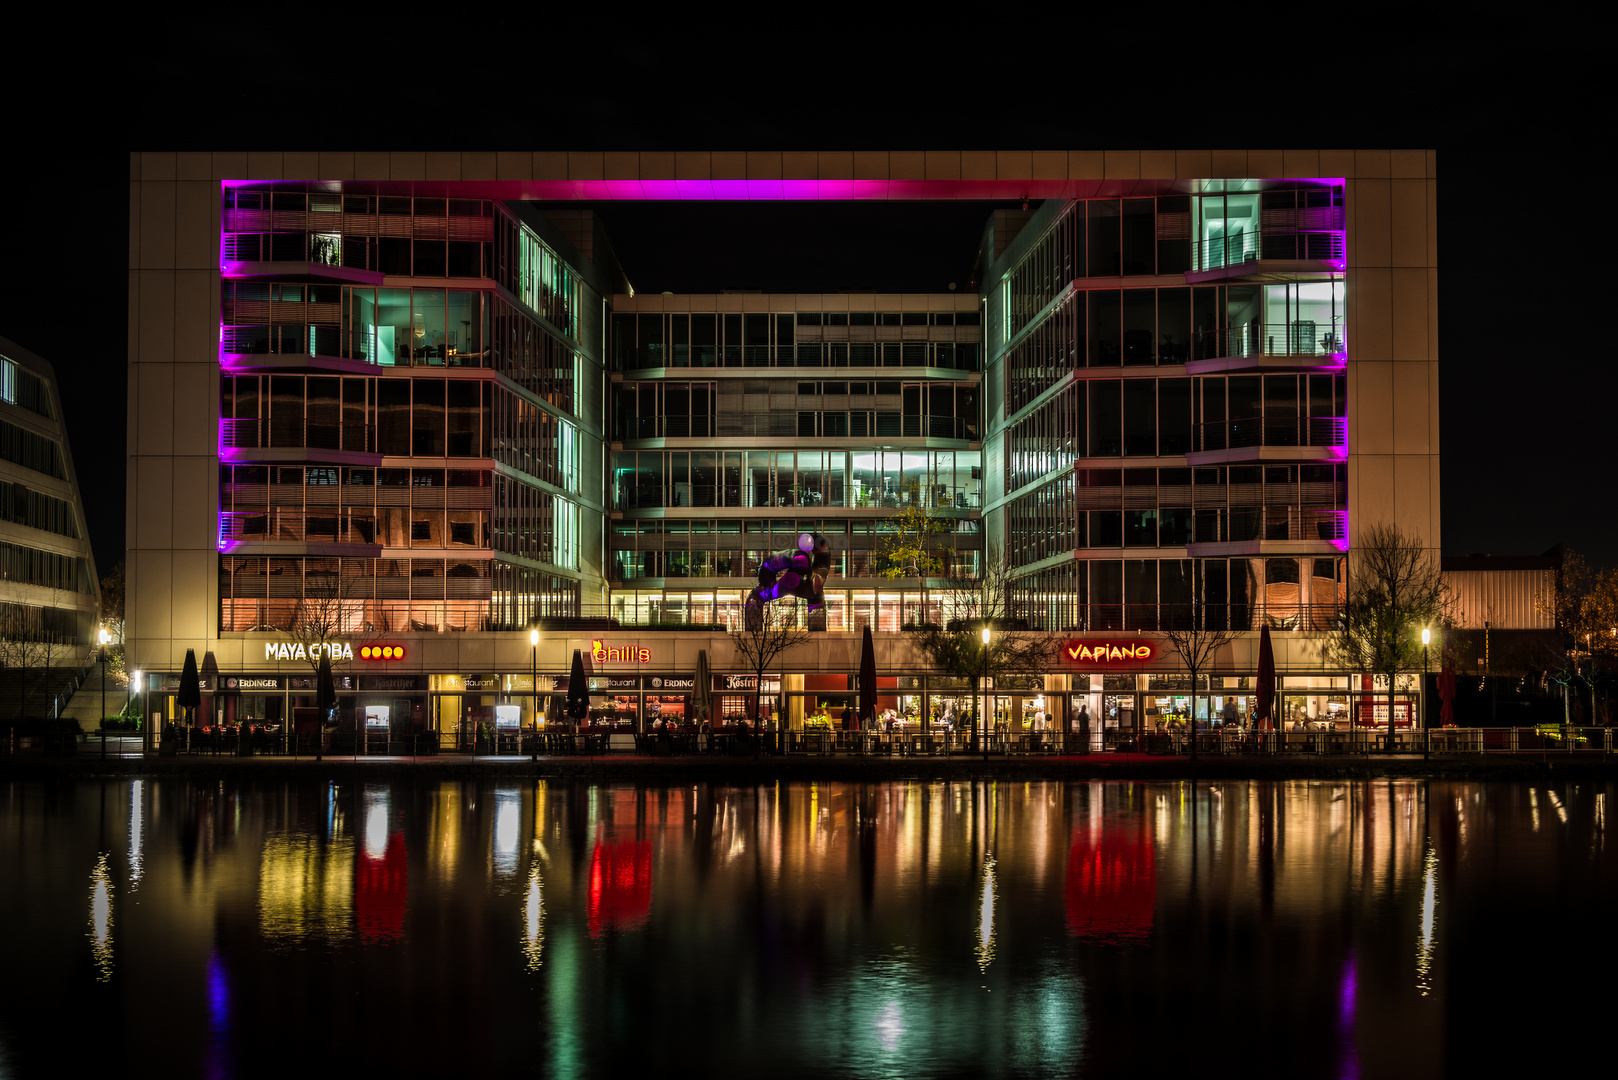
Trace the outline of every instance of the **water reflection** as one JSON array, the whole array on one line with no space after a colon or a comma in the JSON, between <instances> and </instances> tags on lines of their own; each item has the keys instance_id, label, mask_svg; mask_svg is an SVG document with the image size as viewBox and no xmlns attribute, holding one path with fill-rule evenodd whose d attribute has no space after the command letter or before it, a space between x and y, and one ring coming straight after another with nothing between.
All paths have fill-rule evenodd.
<instances>
[{"instance_id":1,"label":"water reflection","mask_svg":"<svg viewBox=\"0 0 1618 1080\"><path fill-rule=\"evenodd\" d=\"M64 1071L78 1049L30 1034L50 1021L44 1002L74 999L111 982L141 1035L130 1052L137 1070L250 1076L297 1070L445 1073L531 1069L555 1076L612 1074L677 1060L725 1072L851 1075L1276 1072L1300 1077L1446 1073L1456 1062L1453 1025L1493 1014L1475 958L1499 965L1500 903L1570 927L1600 925L1593 900L1618 888L1618 867L1602 844L1607 785L1360 783L849 783L647 786L571 784L197 784L168 780L99 785L9 785L0 812L0 915L32 932L0 936L0 965L39 974L40 987L0 986L0 1007L18 1072ZM1531 951L1562 992L1612 949L1597 934Z\"/></svg>"},{"instance_id":2,"label":"water reflection","mask_svg":"<svg viewBox=\"0 0 1618 1080\"><path fill-rule=\"evenodd\" d=\"M113 971L112 926L113 922L111 877L108 866L108 856L102 853L98 858L91 874L89 933L92 944L97 981L104 982L110 981Z\"/></svg>"}]
</instances>

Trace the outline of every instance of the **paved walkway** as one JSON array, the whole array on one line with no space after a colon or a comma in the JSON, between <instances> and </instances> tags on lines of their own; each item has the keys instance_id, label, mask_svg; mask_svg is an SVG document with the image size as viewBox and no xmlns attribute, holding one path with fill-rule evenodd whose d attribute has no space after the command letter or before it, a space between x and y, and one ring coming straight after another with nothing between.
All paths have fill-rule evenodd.
<instances>
[{"instance_id":1,"label":"paved walkway","mask_svg":"<svg viewBox=\"0 0 1618 1080\"><path fill-rule=\"evenodd\" d=\"M1569 776L1618 778L1618 758L1600 754L1436 755L1426 761L1419 755L1313 756L1203 756L1194 764L1187 757L1111 753L1073 756L975 755L899 757L844 755L700 755L644 756L624 754L545 757L434 755L419 757L373 755L312 757L197 755L171 757L141 756L137 740L112 738L102 759L99 739L88 739L71 758L0 752L0 776L232 776L243 779L384 776L430 779L577 779L662 784L699 780L745 783L824 780L855 781L1097 779L1259 779L1294 780L1397 779L1513 780Z\"/></svg>"}]
</instances>

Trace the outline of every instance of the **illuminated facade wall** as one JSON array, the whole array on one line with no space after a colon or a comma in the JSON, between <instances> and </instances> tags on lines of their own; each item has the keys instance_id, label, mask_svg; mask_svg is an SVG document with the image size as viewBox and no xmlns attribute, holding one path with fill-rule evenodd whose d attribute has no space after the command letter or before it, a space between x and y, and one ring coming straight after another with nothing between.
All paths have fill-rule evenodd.
<instances>
[{"instance_id":1,"label":"illuminated facade wall","mask_svg":"<svg viewBox=\"0 0 1618 1080\"><path fill-rule=\"evenodd\" d=\"M844 574L861 581L858 495L892 474L899 492L941 499L985 531L956 554L1000 547L1032 583L1030 614L1053 629L1149 626L1220 559L1228 597L1246 583L1251 626L1285 585L1300 629L1341 579L1337 561L1364 523L1391 519L1438 547L1435 162L1427 151L404 153L136 153L131 159L128 632L135 665L177 672L188 648L226 672L264 668L264 638L304 602L348 595L355 622L423 636L407 665L420 672L521 672L531 659L522 627L536 614L603 607L615 595L664 604L693 577L685 618L696 616L696 592L746 586L749 551L769 550L804 521L847 525ZM632 297L586 213L533 217L524 203L595 199L1030 199L1033 213L993 215L976 297L762 298ZM934 419L960 420L961 393L977 382L982 432L934 431ZM797 669L848 668L849 642L831 633ZM847 370L839 370L834 314L872 315L868 342L847 326ZM1313 668L1298 635L1277 636L1282 671ZM673 671L722 638L687 633L673 643ZM762 429L696 434L704 392L716 421L766 424ZM981 310L977 359L962 367L963 314ZM1253 642L1244 636L1230 655L1231 670L1251 670ZM697 454L712 451L713 484L703 484ZM612 315L634 316L633 339L611 327ZM855 345L871 346L869 372L856 372ZM850 456L871 451L868 486ZM713 315L713 342L699 341L700 315ZM711 546L689 531L699 522L715 530ZM740 413L720 401L740 384ZM688 368L676 359L683 319ZM1270 573L1290 560L1296 582ZM737 521L741 543L718 542ZM1199 489L1201 471L1225 480Z\"/></svg>"},{"instance_id":2,"label":"illuminated facade wall","mask_svg":"<svg viewBox=\"0 0 1618 1080\"><path fill-rule=\"evenodd\" d=\"M889 567L878 553L878 527L903 508L919 508L947 522L930 546L938 563L926 600L936 620L947 581L977 574L981 549L981 322L975 295L946 293L933 295L622 295L613 297L609 554L616 616L706 622L734 620L765 556L795 546L798 533L813 530L829 537L833 562L827 593L828 630L895 629L922 616L921 581L882 575Z\"/></svg>"},{"instance_id":3,"label":"illuminated facade wall","mask_svg":"<svg viewBox=\"0 0 1618 1080\"><path fill-rule=\"evenodd\" d=\"M82 663L96 636L100 584L89 547L74 465L62 419L61 402L51 364L11 342L0 338L0 640L7 642L7 667L69 667Z\"/></svg>"},{"instance_id":4,"label":"illuminated facade wall","mask_svg":"<svg viewBox=\"0 0 1618 1080\"><path fill-rule=\"evenodd\" d=\"M999 246L982 282L987 324L986 543L1014 567L1022 609L1032 624L1055 630L1158 630L1189 619L1194 603L1232 629L1322 630L1332 625L1346 589L1346 555L1356 528L1390 519L1437 549L1436 343L1432 339L1432 180L1414 176L1382 179L1190 180L1120 184L1096 197L1048 201Z\"/></svg>"}]
</instances>

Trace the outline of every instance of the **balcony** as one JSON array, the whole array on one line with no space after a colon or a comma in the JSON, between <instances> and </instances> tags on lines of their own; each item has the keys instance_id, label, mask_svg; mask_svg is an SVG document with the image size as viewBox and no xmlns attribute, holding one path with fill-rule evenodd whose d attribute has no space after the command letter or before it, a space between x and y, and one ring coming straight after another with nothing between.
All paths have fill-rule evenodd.
<instances>
[{"instance_id":1,"label":"balcony","mask_svg":"<svg viewBox=\"0 0 1618 1080\"><path fill-rule=\"evenodd\" d=\"M1346 369L1345 321L1298 320L1291 322L1254 322L1239 326L1199 332L1193 335L1192 359L1185 364L1189 375L1210 375L1249 371L1278 371L1339 374Z\"/></svg>"},{"instance_id":2,"label":"balcony","mask_svg":"<svg viewBox=\"0 0 1618 1080\"><path fill-rule=\"evenodd\" d=\"M754 413L724 410L713 416L632 416L624 418L620 441L629 442L656 439L691 438L824 438L829 439L920 438L974 441L980 437L976 420L953 416L905 415L897 411L862 411L776 410Z\"/></svg>"},{"instance_id":3,"label":"balcony","mask_svg":"<svg viewBox=\"0 0 1618 1080\"><path fill-rule=\"evenodd\" d=\"M1332 462L1346 460L1346 419L1342 417L1270 417L1211 422L1198 425L1194 450L1187 453L1187 463L1192 466L1274 462Z\"/></svg>"},{"instance_id":4,"label":"balcony","mask_svg":"<svg viewBox=\"0 0 1618 1080\"><path fill-rule=\"evenodd\" d=\"M348 267L318 260L292 260L288 261L225 261L222 265L222 276L228 280L265 280L343 284L363 286L381 286L385 275L376 271L354 267Z\"/></svg>"},{"instance_id":5,"label":"balcony","mask_svg":"<svg viewBox=\"0 0 1618 1080\"><path fill-rule=\"evenodd\" d=\"M285 420L222 419L219 448L220 460L229 462L276 463L314 462L363 466L379 465L382 457L376 450L375 430L372 425L312 420L301 417Z\"/></svg>"},{"instance_id":6,"label":"balcony","mask_svg":"<svg viewBox=\"0 0 1618 1080\"><path fill-rule=\"evenodd\" d=\"M1343 510L1288 506L1196 511L1193 520L1193 536L1186 553L1192 557L1227 557L1337 554L1347 550L1347 512Z\"/></svg>"},{"instance_id":7,"label":"balcony","mask_svg":"<svg viewBox=\"0 0 1618 1080\"><path fill-rule=\"evenodd\" d=\"M1188 284L1228 282L1293 281L1327 278L1343 274L1346 267L1345 244L1340 208L1320 208L1314 212L1321 216L1307 223L1326 227L1256 233L1238 232L1232 235L1207 239L1191 244L1191 269L1184 274Z\"/></svg>"},{"instance_id":8,"label":"balcony","mask_svg":"<svg viewBox=\"0 0 1618 1080\"><path fill-rule=\"evenodd\" d=\"M329 516L306 515L301 511L283 514L272 511L227 511L219 514L218 551L232 554L379 557L383 549L376 536L373 521L349 518L333 507Z\"/></svg>"},{"instance_id":9,"label":"balcony","mask_svg":"<svg viewBox=\"0 0 1618 1080\"><path fill-rule=\"evenodd\" d=\"M671 493L665 494L663 487L655 483L634 483L631 478L621 478L611 508L616 511L673 508L775 508L806 507L816 509L897 509L906 507L964 511L981 509L981 493L977 486L932 485L929 491L918 486L909 490L880 493L873 489L851 489L840 478L829 490L805 486L775 486L747 483L707 484L673 483Z\"/></svg>"},{"instance_id":10,"label":"balcony","mask_svg":"<svg viewBox=\"0 0 1618 1080\"><path fill-rule=\"evenodd\" d=\"M222 366L231 371L312 369L375 375L378 367L483 367L488 365L488 352L458 348L453 333L444 335L444 341L423 340L412 348L391 349L383 347L376 330L347 331L336 326L305 324L274 325L226 325L221 328Z\"/></svg>"}]
</instances>

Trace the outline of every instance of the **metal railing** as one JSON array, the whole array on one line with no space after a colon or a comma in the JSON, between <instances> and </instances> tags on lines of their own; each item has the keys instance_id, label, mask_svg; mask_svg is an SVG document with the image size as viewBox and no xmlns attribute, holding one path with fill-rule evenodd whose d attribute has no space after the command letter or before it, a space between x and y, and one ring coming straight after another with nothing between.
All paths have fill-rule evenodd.
<instances>
[{"instance_id":1,"label":"metal railing","mask_svg":"<svg viewBox=\"0 0 1618 1080\"><path fill-rule=\"evenodd\" d=\"M436 336L437 340L417 341L412 335L400 335L408 342L390 353L380 348L377 330L344 330L337 326L313 324L232 325L222 327L223 352L243 365L250 365L252 358L260 356L318 356L348 359L381 366L427 366L482 367L488 365L488 351L474 343L466 348L458 347L456 333L452 330Z\"/></svg>"},{"instance_id":2,"label":"metal railing","mask_svg":"<svg viewBox=\"0 0 1618 1080\"><path fill-rule=\"evenodd\" d=\"M1197 447L1201 450L1235 449L1261 447L1342 447L1346 440L1346 417L1307 417L1253 417L1203 423L1199 425Z\"/></svg>"},{"instance_id":3,"label":"metal railing","mask_svg":"<svg viewBox=\"0 0 1618 1080\"><path fill-rule=\"evenodd\" d=\"M1266 323L1252 322L1245 325L1195 332L1192 343L1192 356L1195 361L1231 357L1294 356L1336 357L1346 353L1345 321L1298 320L1293 322Z\"/></svg>"},{"instance_id":4,"label":"metal railing","mask_svg":"<svg viewBox=\"0 0 1618 1080\"><path fill-rule=\"evenodd\" d=\"M351 729L324 732L320 753L335 757L421 757L443 755L514 758L595 755L787 754L816 756L895 757L988 754L1001 757L1100 755L1189 756L1190 736L1188 732L1115 729L1085 733L993 731L975 740L970 730L876 733L819 729L757 732L728 727L711 733L689 728L659 732L556 731L552 732L368 732L362 739ZM1456 756L1511 755L1539 759L1614 754L1613 728L1542 725L1524 728L1451 728L1386 730L1321 728L1263 732L1230 728L1204 729L1196 734L1198 756L1243 757L1373 756L1379 754ZM179 756L243 756L312 757L316 752L316 735L294 735L282 725L272 729L170 727L161 737L162 752ZM108 755L141 756L143 740L139 734L109 733L104 743L100 732L61 733L9 734L0 744L0 754L38 756Z\"/></svg>"},{"instance_id":5,"label":"metal railing","mask_svg":"<svg viewBox=\"0 0 1618 1080\"><path fill-rule=\"evenodd\" d=\"M297 448L375 452L374 426L368 424L317 420L298 417L287 419L221 419L221 446L234 449Z\"/></svg>"},{"instance_id":6,"label":"metal railing","mask_svg":"<svg viewBox=\"0 0 1618 1080\"><path fill-rule=\"evenodd\" d=\"M823 411L816 409L776 410L753 412L722 412L715 415L683 416L627 416L621 436L624 441L659 438L762 437L797 438L867 438L871 437L977 439L978 423L959 416L905 415L897 411Z\"/></svg>"},{"instance_id":7,"label":"metal railing","mask_svg":"<svg viewBox=\"0 0 1618 1080\"><path fill-rule=\"evenodd\" d=\"M1322 541L1340 545L1347 544L1347 512L1340 510L1318 510L1301 507L1260 507L1195 511L1193 518L1193 543L1220 543L1262 541Z\"/></svg>"},{"instance_id":8,"label":"metal railing","mask_svg":"<svg viewBox=\"0 0 1618 1080\"><path fill-rule=\"evenodd\" d=\"M1339 261L1345 258L1345 233L1336 229L1328 229L1320 231L1239 232L1224 236L1192 242L1192 268L1194 272L1237 266L1262 260L1294 260Z\"/></svg>"},{"instance_id":9,"label":"metal railing","mask_svg":"<svg viewBox=\"0 0 1618 1080\"><path fill-rule=\"evenodd\" d=\"M767 485L734 483L718 484L674 483L668 491L655 484L618 483L613 509L623 510L674 507L827 507L884 508L918 507L936 509L977 509L981 507L981 491L962 486L936 485L880 493L863 488L857 493L838 478L840 483L829 491L805 485L787 486L778 482L772 492Z\"/></svg>"}]
</instances>

